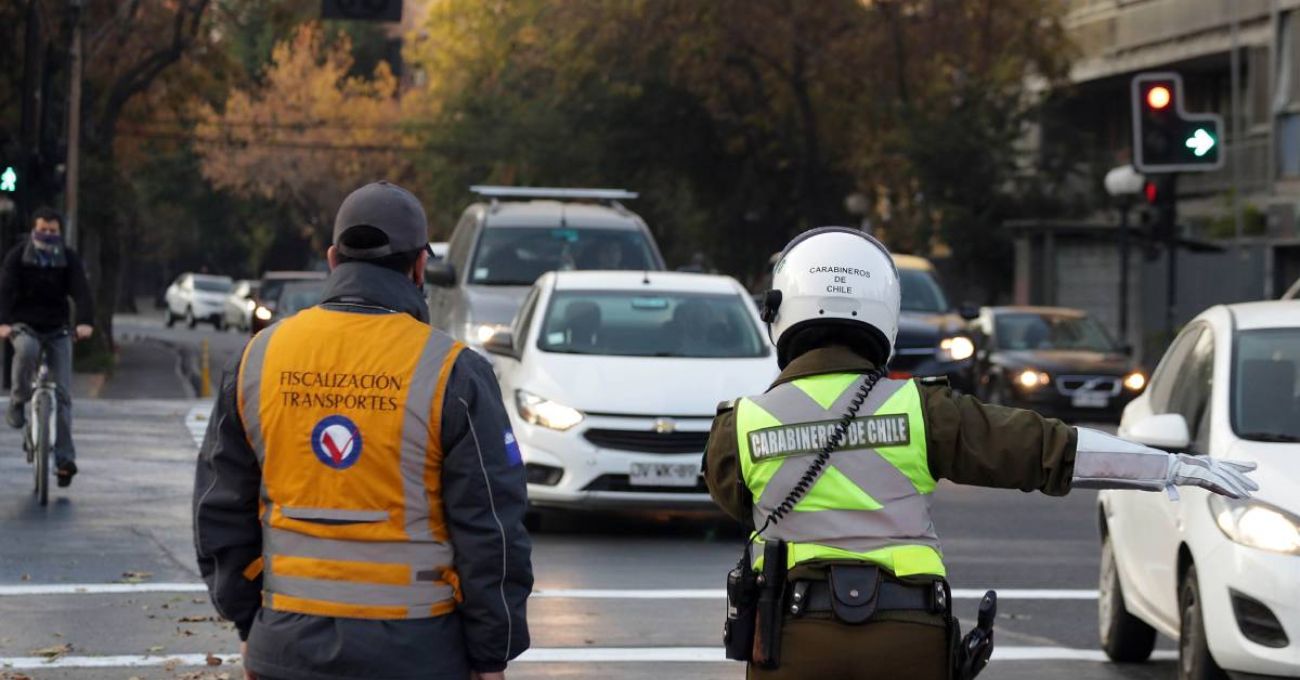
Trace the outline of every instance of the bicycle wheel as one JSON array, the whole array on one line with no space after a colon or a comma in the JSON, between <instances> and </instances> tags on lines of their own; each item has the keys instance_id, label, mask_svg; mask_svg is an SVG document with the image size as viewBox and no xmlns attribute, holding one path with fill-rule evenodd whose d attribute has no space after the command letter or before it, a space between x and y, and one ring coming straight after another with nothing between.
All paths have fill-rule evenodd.
<instances>
[{"instance_id":1,"label":"bicycle wheel","mask_svg":"<svg viewBox=\"0 0 1300 680\"><path fill-rule=\"evenodd\" d=\"M53 445L54 395L46 391L40 391L34 397L35 405L33 426L35 458L35 489L40 505L47 505L50 479L50 469Z\"/></svg>"}]
</instances>

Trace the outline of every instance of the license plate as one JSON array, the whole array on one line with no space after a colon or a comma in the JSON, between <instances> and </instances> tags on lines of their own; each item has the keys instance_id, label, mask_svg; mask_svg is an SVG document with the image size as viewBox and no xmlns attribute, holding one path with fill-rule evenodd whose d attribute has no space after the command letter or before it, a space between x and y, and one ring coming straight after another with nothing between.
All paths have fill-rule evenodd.
<instances>
[{"instance_id":1,"label":"license plate","mask_svg":"<svg viewBox=\"0 0 1300 680\"><path fill-rule=\"evenodd\" d=\"M657 486L694 487L697 482L700 468L698 464L648 463L631 463L629 473L629 484L635 486Z\"/></svg>"},{"instance_id":2,"label":"license plate","mask_svg":"<svg viewBox=\"0 0 1300 680\"><path fill-rule=\"evenodd\" d=\"M1077 408L1104 408L1108 406L1109 402L1109 396L1104 394L1090 393L1079 393L1072 396L1072 405Z\"/></svg>"}]
</instances>

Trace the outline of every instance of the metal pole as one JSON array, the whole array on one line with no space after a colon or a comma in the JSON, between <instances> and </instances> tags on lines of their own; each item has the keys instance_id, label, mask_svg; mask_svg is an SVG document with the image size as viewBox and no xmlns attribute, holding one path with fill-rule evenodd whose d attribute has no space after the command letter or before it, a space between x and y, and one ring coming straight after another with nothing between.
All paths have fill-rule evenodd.
<instances>
[{"instance_id":1,"label":"metal pole","mask_svg":"<svg viewBox=\"0 0 1300 680\"><path fill-rule=\"evenodd\" d=\"M1166 302L1167 306L1165 322L1166 342L1173 341L1176 318L1175 309L1177 301L1177 252L1178 244L1176 174L1169 174L1167 183L1168 199L1171 203L1170 207L1165 216L1169 223L1164 226L1166 234L1167 279Z\"/></svg>"},{"instance_id":2,"label":"metal pole","mask_svg":"<svg viewBox=\"0 0 1300 680\"><path fill-rule=\"evenodd\" d=\"M1125 204L1120 206L1119 239L1120 263L1119 290L1119 316L1118 323L1121 342L1129 344L1128 333L1129 276L1129 243L1128 206Z\"/></svg>"},{"instance_id":3,"label":"metal pole","mask_svg":"<svg viewBox=\"0 0 1300 680\"><path fill-rule=\"evenodd\" d=\"M1228 147L1231 163L1231 207L1234 223L1234 247L1238 265L1233 268L1236 274L1236 293L1233 297L1234 301L1244 294L1245 267L1241 264L1245 255L1243 242L1244 228L1241 206L1240 168L1245 158L1245 149L1241 123L1243 115L1240 99L1240 64L1239 19L1235 0L1224 0L1230 14L1230 69L1231 143Z\"/></svg>"},{"instance_id":4,"label":"metal pole","mask_svg":"<svg viewBox=\"0 0 1300 680\"><path fill-rule=\"evenodd\" d=\"M79 155L82 83L82 1L73 0L73 32L70 59L70 76L71 80L69 94L68 139L65 208L67 224L66 229L66 243L75 250L78 244Z\"/></svg>"}]
</instances>

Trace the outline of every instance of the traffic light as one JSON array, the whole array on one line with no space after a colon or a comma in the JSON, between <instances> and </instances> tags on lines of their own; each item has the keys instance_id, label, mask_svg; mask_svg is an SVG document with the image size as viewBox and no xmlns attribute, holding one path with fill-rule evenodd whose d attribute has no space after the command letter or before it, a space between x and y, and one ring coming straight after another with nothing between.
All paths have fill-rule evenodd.
<instances>
[{"instance_id":1,"label":"traffic light","mask_svg":"<svg viewBox=\"0 0 1300 680\"><path fill-rule=\"evenodd\" d=\"M1188 114L1183 109L1183 83L1180 75L1171 71L1138 74L1132 81L1133 134L1134 166L1145 174L1216 170L1223 166L1221 138L1222 120L1217 114Z\"/></svg>"},{"instance_id":2,"label":"traffic light","mask_svg":"<svg viewBox=\"0 0 1300 680\"><path fill-rule=\"evenodd\" d=\"M11 165L4 165L0 170L0 193L11 194L17 193L19 177L18 169Z\"/></svg>"},{"instance_id":3,"label":"traffic light","mask_svg":"<svg viewBox=\"0 0 1300 680\"><path fill-rule=\"evenodd\" d=\"M401 22L403 0L322 0L321 18L326 19Z\"/></svg>"}]
</instances>

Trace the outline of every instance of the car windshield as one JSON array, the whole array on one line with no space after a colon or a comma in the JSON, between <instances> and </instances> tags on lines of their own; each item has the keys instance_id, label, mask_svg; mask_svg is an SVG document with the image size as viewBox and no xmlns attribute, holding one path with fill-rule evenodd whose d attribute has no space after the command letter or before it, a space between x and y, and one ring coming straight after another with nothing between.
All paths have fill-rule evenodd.
<instances>
[{"instance_id":1,"label":"car windshield","mask_svg":"<svg viewBox=\"0 0 1300 680\"><path fill-rule=\"evenodd\" d=\"M1233 431L1243 439L1261 441L1300 442L1300 397L1297 393L1297 371L1300 366L1300 328L1246 331L1237 336L1231 383L1231 416Z\"/></svg>"},{"instance_id":2,"label":"car windshield","mask_svg":"<svg viewBox=\"0 0 1300 680\"><path fill-rule=\"evenodd\" d=\"M572 228L489 227L483 231L470 273L469 283L485 285L531 285L545 272L560 270L659 270L645 235L639 230Z\"/></svg>"},{"instance_id":3,"label":"car windshield","mask_svg":"<svg viewBox=\"0 0 1300 680\"><path fill-rule=\"evenodd\" d=\"M1035 313L1000 313L995 316L995 336L997 348L1008 350L1076 350L1102 352L1114 352L1118 347L1100 324L1088 316Z\"/></svg>"},{"instance_id":4,"label":"car windshield","mask_svg":"<svg viewBox=\"0 0 1300 680\"><path fill-rule=\"evenodd\" d=\"M194 288L199 291L219 293L228 293L232 290L233 283L231 279L211 278L204 278L194 277L193 282Z\"/></svg>"},{"instance_id":5,"label":"car windshield","mask_svg":"<svg viewBox=\"0 0 1300 680\"><path fill-rule=\"evenodd\" d=\"M286 317L304 309L314 306L320 302L324 291L324 282L290 282L283 286L279 296L276 310L282 317Z\"/></svg>"},{"instance_id":6,"label":"car windshield","mask_svg":"<svg viewBox=\"0 0 1300 680\"><path fill-rule=\"evenodd\" d=\"M552 296L537 344L541 350L549 352L620 356L672 357L747 358L765 356L767 349L742 298L737 295L670 292L559 291Z\"/></svg>"},{"instance_id":7,"label":"car windshield","mask_svg":"<svg viewBox=\"0 0 1300 680\"><path fill-rule=\"evenodd\" d=\"M899 269L901 288L901 310L906 311L928 313L943 313L949 311L949 305L943 292L933 274L927 271L918 269Z\"/></svg>"}]
</instances>

